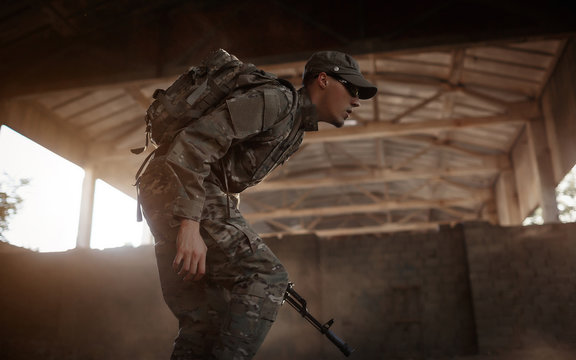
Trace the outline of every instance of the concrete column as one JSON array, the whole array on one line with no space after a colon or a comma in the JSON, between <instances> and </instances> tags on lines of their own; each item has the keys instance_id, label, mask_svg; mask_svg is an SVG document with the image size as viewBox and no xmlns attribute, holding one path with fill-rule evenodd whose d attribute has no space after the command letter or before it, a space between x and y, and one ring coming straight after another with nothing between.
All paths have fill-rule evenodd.
<instances>
[{"instance_id":1,"label":"concrete column","mask_svg":"<svg viewBox=\"0 0 576 360\"><path fill-rule=\"evenodd\" d=\"M495 189L496 207L497 207L499 224L503 226L514 226L522 224L522 219L520 215L520 210L514 172L510 169L506 169L501 172L500 176L495 185Z\"/></svg>"},{"instance_id":2,"label":"concrete column","mask_svg":"<svg viewBox=\"0 0 576 360\"><path fill-rule=\"evenodd\" d=\"M83 181L80 214L77 242L77 247L84 248L90 248L90 240L92 225L92 221L94 204L95 182L96 181L95 172L91 165L84 168L85 172L85 176Z\"/></svg>"},{"instance_id":3,"label":"concrete column","mask_svg":"<svg viewBox=\"0 0 576 360\"><path fill-rule=\"evenodd\" d=\"M557 206L556 195L555 189L556 185L554 177L551 154L547 139L545 122L543 118L539 117L534 119L528 124L529 136L532 143L532 147L534 155L536 170L535 168L538 179L538 187L540 198L540 205L542 208L542 214L544 223L559 223L559 214Z\"/></svg>"}]
</instances>

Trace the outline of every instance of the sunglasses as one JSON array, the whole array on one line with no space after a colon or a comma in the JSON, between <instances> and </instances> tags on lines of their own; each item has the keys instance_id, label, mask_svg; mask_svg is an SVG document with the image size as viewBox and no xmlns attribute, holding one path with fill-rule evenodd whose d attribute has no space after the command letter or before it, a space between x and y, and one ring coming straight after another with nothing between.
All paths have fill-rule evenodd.
<instances>
[{"instance_id":1,"label":"sunglasses","mask_svg":"<svg viewBox=\"0 0 576 360\"><path fill-rule=\"evenodd\" d=\"M337 75L331 74L327 74L331 77L335 79L341 83L346 89L352 97L359 98L359 89L348 81L342 78Z\"/></svg>"}]
</instances>

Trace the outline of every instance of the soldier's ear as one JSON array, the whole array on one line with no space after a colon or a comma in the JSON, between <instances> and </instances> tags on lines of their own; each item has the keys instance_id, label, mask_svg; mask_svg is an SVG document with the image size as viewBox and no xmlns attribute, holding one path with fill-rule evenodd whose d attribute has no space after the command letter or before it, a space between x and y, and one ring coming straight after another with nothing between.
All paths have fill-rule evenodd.
<instances>
[{"instance_id":1,"label":"soldier's ear","mask_svg":"<svg viewBox=\"0 0 576 360\"><path fill-rule=\"evenodd\" d=\"M316 79L320 88L325 89L327 86L327 75L325 72L321 72Z\"/></svg>"}]
</instances>

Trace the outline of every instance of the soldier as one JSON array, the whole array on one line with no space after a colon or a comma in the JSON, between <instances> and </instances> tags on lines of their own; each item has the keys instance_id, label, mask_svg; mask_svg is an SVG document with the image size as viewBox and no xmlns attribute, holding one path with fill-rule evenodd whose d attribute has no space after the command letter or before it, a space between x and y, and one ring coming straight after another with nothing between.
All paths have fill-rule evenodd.
<instances>
[{"instance_id":1,"label":"soldier","mask_svg":"<svg viewBox=\"0 0 576 360\"><path fill-rule=\"evenodd\" d=\"M282 264L251 228L238 210L239 192L257 183L276 166L282 163L299 148L305 131L316 131L318 120L340 127L362 100L375 96L377 89L363 77L356 61L348 55L333 50L314 53L306 64L302 88L296 92L290 85L277 81L254 87L245 92L235 94L209 113L195 120L176 135L169 145L160 147L139 180L139 197L144 214L154 236L156 257L165 301L180 322L171 359L252 359L275 319L288 284L288 276Z\"/></svg>"}]
</instances>

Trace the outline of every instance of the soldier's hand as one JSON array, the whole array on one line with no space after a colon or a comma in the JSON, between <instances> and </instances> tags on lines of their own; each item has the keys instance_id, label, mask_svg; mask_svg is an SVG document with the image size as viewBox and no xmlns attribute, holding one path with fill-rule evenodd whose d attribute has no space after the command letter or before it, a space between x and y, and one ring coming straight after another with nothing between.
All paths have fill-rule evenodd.
<instances>
[{"instance_id":1,"label":"soldier's hand","mask_svg":"<svg viewBox=\"0 0 576 360\"><path fill-rule=\"evenodd\" d=\"M203 239L200 234L200 227L198 222L184 218L181 223L177 240L177 248L176 255L173 262L173 269L179 275L184 276L184 280L191 280L195 281L201 279L204 275L206 271L206 260L207 248Z\"/></svg>"}]
</instances>

